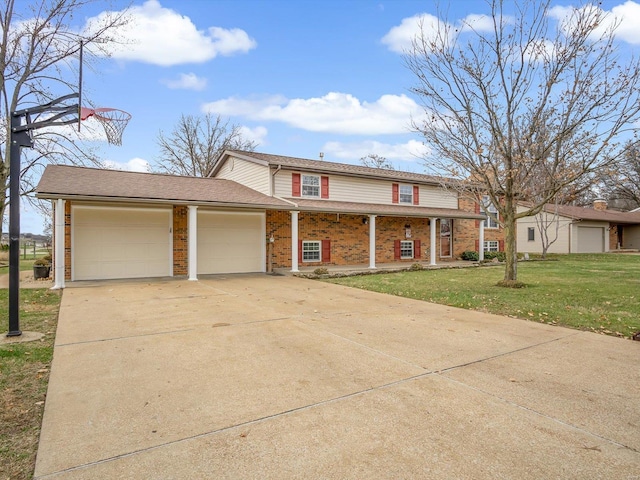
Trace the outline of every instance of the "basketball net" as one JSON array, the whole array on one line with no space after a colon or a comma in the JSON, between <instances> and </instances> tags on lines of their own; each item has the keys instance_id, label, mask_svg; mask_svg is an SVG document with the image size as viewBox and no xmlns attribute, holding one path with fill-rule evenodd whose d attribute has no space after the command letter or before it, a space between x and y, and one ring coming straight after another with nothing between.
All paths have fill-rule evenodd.
<instances>
[{"instance_id":1,"label":"basketball net","mask_svg":"<svg viewBox=\"0 0 640 480\"><path fill-rule=\"evenodd\" d=\"M109 144L116 145L122 145L122 138L123 132L131 118L131 114L122 110L111 108L96 108L94 109L82 107L81 110L81 120L85 120L90 117L92 117L98 121L103 127Z\"/></svg>"}]
</instances>

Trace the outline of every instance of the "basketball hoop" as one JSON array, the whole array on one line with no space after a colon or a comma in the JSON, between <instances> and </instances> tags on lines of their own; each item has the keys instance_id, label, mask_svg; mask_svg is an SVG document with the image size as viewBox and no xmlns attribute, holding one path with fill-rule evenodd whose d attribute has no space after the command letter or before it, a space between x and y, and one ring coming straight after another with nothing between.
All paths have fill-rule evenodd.
<instances>
[{"instance_id":1,"label":"basketball hoop","mask_svg":"<svg viewBox=\"0 0 640 480\"><path fill-rule=\"evenodd\" d=\"M87 118L92 117L102 124L109 144L116 145L122 145L122 138L123 132L131 118L131 114L122 110L111 108L96 108L94 109L82 107L80 116L81 120L86 120Z\"/></svg>"}]
</instances>

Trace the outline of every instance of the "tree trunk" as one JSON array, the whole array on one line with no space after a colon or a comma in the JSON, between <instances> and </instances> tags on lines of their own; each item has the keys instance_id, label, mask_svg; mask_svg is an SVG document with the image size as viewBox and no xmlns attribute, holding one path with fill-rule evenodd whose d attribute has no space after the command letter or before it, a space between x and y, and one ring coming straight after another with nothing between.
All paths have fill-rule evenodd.
<instances>
[{"instance_id":1,"label":"tree trunk","mask_svg":"<svg viewBox=\"0 0 640 480\"><path fill-rule=\"evenodd\" d=\"M503 220L503 224L505 239L505 262L506 260L504 280L505 284L512 283L517 281L517 258L516 235L516 224L515 213L512 208L507 208Z\"/></svg>"}]
</instances>

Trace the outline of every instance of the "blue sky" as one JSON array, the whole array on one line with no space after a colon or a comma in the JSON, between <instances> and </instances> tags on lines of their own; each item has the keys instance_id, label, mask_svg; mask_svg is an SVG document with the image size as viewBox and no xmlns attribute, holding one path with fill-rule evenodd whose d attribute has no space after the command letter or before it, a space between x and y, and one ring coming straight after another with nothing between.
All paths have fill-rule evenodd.
<instances>
[{"instance_id":1,"label":"blue sky","mask_svg":"<svg viewBox=\"0 0 640 480\"><path fill-rule=\"evenodd\" d=\"M419 157L424 148L418 135L410 131L411 117L418 118L422 112L417 99L409 91L416 81L403 63L402 52L416 31L417 17L423 16L426 26L435 19L437 2L419 0L145 0L135 0L131 9L131 26L120 34L131 42L95 64L95 72L85 67L84 96L96 106L120 108L133 114L120 147L109 146L98 138L96 143L107 167L134 170L153 170L159 153L156 140L160 130L169 134L182 114L199 115L208 111L220 115L243 127L245 135L258 143L257 151L314 159L323 151L325 160L358 164L361 157L373 153L386 157L397 169L424 172ZM640 44L640 2L603 1L601 7L624 19L618 34L626 48L637 49ZM453 0L446 8L448 21L453 23L489 12L485 0ZM98 3L76 15L79 29L99 17L106 4ZM22 232L42 232L42 219L29 210L22 213ZM111 9L123 8L130 2L117 0L108 3ZM95 120L87 120L83 126L84 135L89 135ZM558 14L572 2L568 0L557 4Z\"/></svg>"}]
</instances>

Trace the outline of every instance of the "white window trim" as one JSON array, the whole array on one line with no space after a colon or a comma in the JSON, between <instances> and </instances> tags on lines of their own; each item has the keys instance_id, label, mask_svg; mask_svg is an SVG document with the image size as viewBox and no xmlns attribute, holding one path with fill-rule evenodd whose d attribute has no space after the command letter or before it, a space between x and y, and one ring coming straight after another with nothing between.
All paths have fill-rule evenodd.
<instances>
[{"instance_id":1,"label":"white window trim","mask_svg":"<svg viewBox=\"0 0 640 480\"><path fill-rule=\"evenodd\" d=\"M407 259L411 259L415 258L415 248L414 241L410 240L401 240L400 245L400 259L404 260ZM407 250L409 250L402 245L407 245L410 244L411 255L409 256L403 255L403 251Z\"/></svg>"},{"instance_id":2,"label":"white window trim","mask_svg":"<svg viewBox=\"0 0 640 480\"><path fill-rule=\"evenodd\" d=\"M321 182L321 178L319 175L315 175L301 174L300 186L301 192L300 192L302 197L313 198L321 198L321 189L322 187ZM317 188L317 195L313 195L305 193L305 181L304 183L305 178L316 178L318 183L315 185L311 185L307 184L308 187L312 187Z\"/></svg>"},{"instance_id":3,"label":"white window trim","mask_svg":"<svg viewBox=\"0 0 640 480\"><path fill-rule=\"evenodd\" d=\"M499 252L499 242L494 240L492 241L485 241L484 244L484 251L487 252Z\"/></svg>"},{"instance_id":4,"label":"white window trim","mask_svg":"<svg viewBox=\"0 0 640 480\"><path fill-rule=\"evenodd\" d=\"M482 212L488 217L484 222L485 224L485 229L499 229L499 214L496 207L491 203L488 196L484 196L481 207Z\"/></svg>"},{"instance_id":5,"label":"white window trim","mask_svg":"<svg viewBox=\"0 0 640 480\"><path fill-rule=\"evenodd\" d=\"M401 184L400 183L398 190L398 200L400 204L413 204L413 185ZM409 197L409 201L403 201L403 195ZM409 189L409 193L403 193L402 188Z\"/></svg>"},{"instance_id":6,"label":"white window trim","mask_svg":"<svg viewBox=\"0 0 640 480\"><path fill-rule=\"evenodd\" d=\"M322 241L302 241L302 263L311 263L318 262L322 261ZM318 259L305 259L305 246L312 245L311 244L318 245L317 251L318 255ZM309 250L308 253L315 253L317 250Z\"/></svg>"}]
</instances>

